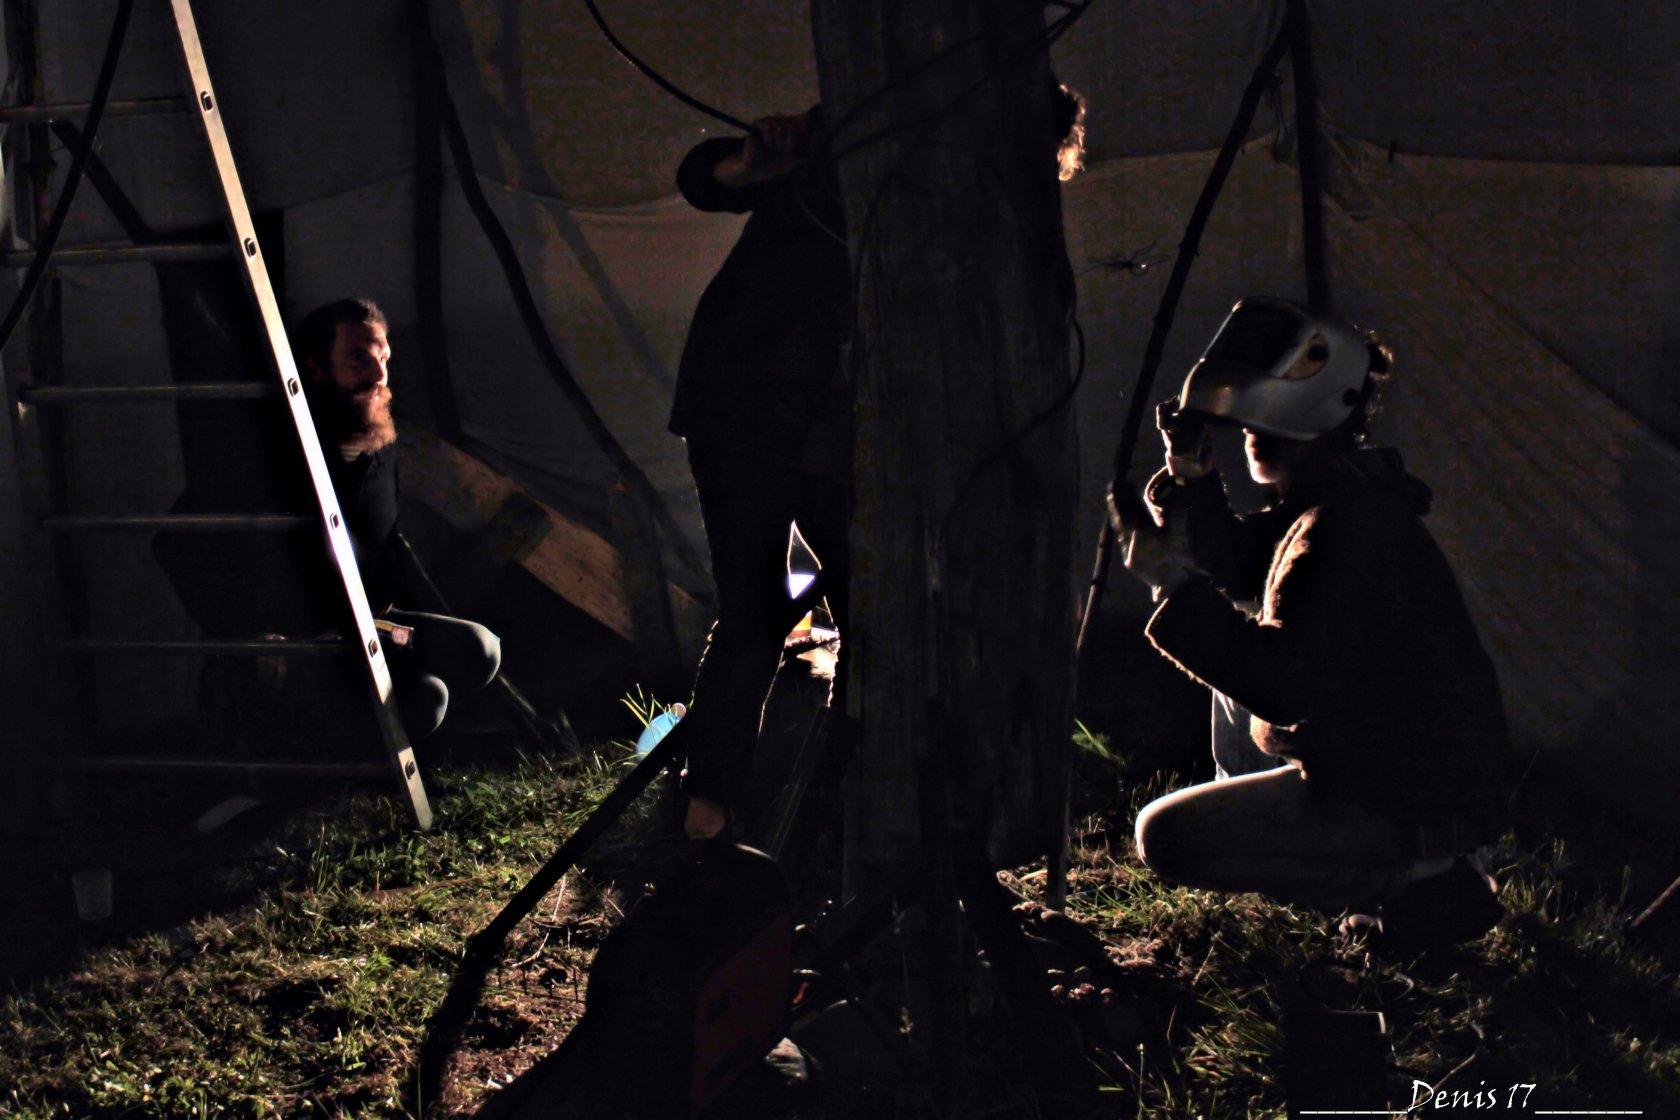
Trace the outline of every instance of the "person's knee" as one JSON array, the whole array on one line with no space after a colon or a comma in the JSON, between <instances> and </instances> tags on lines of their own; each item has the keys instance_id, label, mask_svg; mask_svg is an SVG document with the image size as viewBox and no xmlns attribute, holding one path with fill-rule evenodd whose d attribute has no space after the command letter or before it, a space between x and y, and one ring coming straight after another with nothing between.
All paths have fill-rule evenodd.
<instances>
[{"instance_id":1,"label":"person's knee","mask_svg":"<svg viewBox=\"0 0 1680 1120\"><path fill-rule=\"evenodd\" d=\"M1140 812L1135 824L1136 842L1139 857L1151 871L1164 880L1175 883L1187 883L1194 878L1194 856L1185 834L1185 817L1172 796L1152 801Z\"/></svg>"},{"instance_id":2,"label":"person's knee","mask_svg":"<svg viewBox=\"0 0 1680 1120\"><path fill-rule=\"evenodd\" d=\"M431 735L443 722L449 702L449 690L444 681L435 676L426 675L403 682L399 687L397 697L399 710L410 739L417 742Z\"/></svg>"},{"instance_id":3,"label":"person's knee","mask_svg":"<svg viewBox=\"0 0 1680 1120\"><path fill-rule=\"evenodd\" d=\"M479 680L480 686L487 686L499 674L502 658L502 648L499 636L481 624L472 623L473 632L480 645L479 665L481 673Z\"/></svg>"}]
</instances>

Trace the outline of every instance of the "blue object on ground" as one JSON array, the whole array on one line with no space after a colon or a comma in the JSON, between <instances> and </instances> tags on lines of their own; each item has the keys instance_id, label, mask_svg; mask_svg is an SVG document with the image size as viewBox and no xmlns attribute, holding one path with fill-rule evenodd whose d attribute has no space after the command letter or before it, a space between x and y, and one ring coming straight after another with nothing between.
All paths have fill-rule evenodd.
<instances>
[{"instance_id":1,"label":"blue object on ground","mask_svg":"<svg viewBox=\"0 0 1680 1120\"><path fill-rule=\"evenodd\" d=\"M649 721L635 744L636 753L639 757L647 755L671 730L686 711L685 706L679 703L672 706Z\"/></svg>"}]
</instances>

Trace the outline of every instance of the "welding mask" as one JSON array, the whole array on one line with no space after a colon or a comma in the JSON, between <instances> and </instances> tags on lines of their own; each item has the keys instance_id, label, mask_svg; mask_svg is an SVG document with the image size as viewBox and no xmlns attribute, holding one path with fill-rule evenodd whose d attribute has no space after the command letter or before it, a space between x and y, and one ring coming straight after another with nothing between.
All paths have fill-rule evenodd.
<instances>
[{"instance_id":1,"label":"welding mask","mask_svg":"<svg viewBox=\"0 0 1680 1120\"><path fill-rule=\"evenodd\" d=\"M1224 422L1269 435L1307 441L1336 429L1362 404L1371 355L1365 338L1346 323L1314 315L1296 303L1269 297L1252 297L1239 300L1186 380L1180 395L1180 408L1188 416Z\"/></svg>"}]
</instances>

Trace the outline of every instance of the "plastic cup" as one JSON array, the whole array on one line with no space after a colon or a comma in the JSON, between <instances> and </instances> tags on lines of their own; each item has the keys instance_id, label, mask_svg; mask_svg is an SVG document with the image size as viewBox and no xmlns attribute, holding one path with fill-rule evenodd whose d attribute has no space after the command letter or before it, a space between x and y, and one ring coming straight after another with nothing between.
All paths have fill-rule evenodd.
<instances>
[{"instance_id":1,"label":"plastic cup","mask_svg":"<svg viewBox=\"0 0 1680 1120\"><path fill-rule=\"evenodd\" d=\"M108 868L93 868L76 871L70 877L79 919L88 922L102 921L110 918L112 911L112 871Z\"/></svg>"}]
</instances>

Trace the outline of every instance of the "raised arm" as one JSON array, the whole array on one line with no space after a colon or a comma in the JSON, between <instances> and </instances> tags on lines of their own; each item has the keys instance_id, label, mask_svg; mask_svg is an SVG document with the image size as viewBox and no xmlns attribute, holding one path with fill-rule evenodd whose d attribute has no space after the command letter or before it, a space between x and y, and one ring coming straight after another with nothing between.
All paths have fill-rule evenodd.
<instances>
[{"instance_id":1,"label":"raised arm","mask_svg":"<svg viewBox=\"0 0 1680 1120\"><path fill-rule=\"evenodd\" d=\"M796 115L765 117L753 123L756 131L743 138L713 138L694 147L679 166L677 178L680 191L691 205L706 211L747 212L757 207L766 187L798 170L814 128L813 112Z\"/></svg>"}]
</instances>

